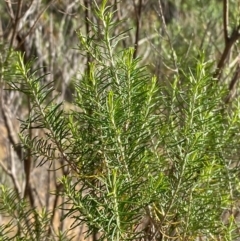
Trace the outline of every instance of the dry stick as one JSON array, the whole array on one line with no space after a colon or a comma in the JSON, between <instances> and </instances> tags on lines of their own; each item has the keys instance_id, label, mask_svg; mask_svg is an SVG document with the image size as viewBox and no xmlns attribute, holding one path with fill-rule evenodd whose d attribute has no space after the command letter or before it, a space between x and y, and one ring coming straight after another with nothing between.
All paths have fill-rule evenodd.
<instances>
[{"instance_id":1,"label":"dry stick","mask_svg":"<svg viewBox=\"0 0 240 241\"><path fill-rule=\"evenodd\" d=\"M232 48L237 41L240 37L240 25L239 25L233 29L231 36L229 37L228 33L229 15L229 4L228 0L224 0L223 3L223 21L224 33L225 47L220 59L217 65L217 68L213 76L219 83L222 73L223 69L225 66L228 57L230 53ZM225 100L225 103L228 104L233 97L235 93L237 82L240 76L240 64L238 59L238 65L236 69L235 73L229 85L229 93Z\"/></svg>"},{"instance_id":2,"label":"dry stick","mask_svg":"<svg viewBox=\"0 0 240 241\"><path fill-rule=\"evenodd\" d=\"M20 0L18 2L17 8L17 12L15 16L14 25L13 31L10 42L9 49L10 50L12 48L14 40L17 34L17 31L21 13L22 9L22 2L24 1Z\"/></svg>"},{"instance_id":3,"label":"dry stick","mask_svg":"<svg viewBox=\"0 0 240 241\"><path fill-rule=\"evenodd\" d=\"M70 170L69 165L66 165L64 160L62 159L61 158L60 162L62 174L64 176L69 176L70 172ZM56 183L56 187L58 188L57 191L58 192L57 196L59 197L60 192L63 187L64 186L60 183L61 184ZM64 220L63 220L60 225L60 230L63 231L64 229L64 224L65 224ZM60 212L61 212L61 217L64 217L65 213L64 207ZM61 201L61 202L63 205L65 201L65 197L63 194ZM56 170L54 173L55 177L56 175ZM57 180L56 177L55 180ZM55 208L56 210L56 207Z\"/></svg>"},{"instance_id":4,"label":"dry stick","mask_svg":"<svg viewBox=\"0 0 240 241\"><path fill-rule=\"evenodd\" d=\"M2 114L5 126L7 130L8 138L11 144L19 159L20 161L22 158L22 149L20 145L17 145L18 143L17 137L16 136L11 122L8 113L7 108L2 102L1 104L2 110Z\"/></svg>"},{"instance_id":5,"label":"dry stick","mask_svg":"<svg viewBox=\"0 0 240 241\"><path fill-rule=\"evenodd\" d=\"M26 180L24 194L24 198L29 197L30 203L33 208L34 205L34 199L33 195L29 181L30 181L31 164L32 160L31 155L31 150L28 150L27 156L24 159L24 169ZM8 137L11 144L12 144L15 151L19 159L21 160L22 156L22 152L21 148L18 144L17 146L17 141L13 134L13 129L10 122L7 117L6 110L7 109L2 108L4 122L8 133ZM10 43L9 50L12 48L14 40L17 34L17 29L19 24L21 12L22 10L22 0L19 0L18 5L17 11L16 15L14 19L14 27ZM51 0L43 10L41 11L33 25L30 29L28 33L26 34L16 48L20 48L20 47L24 42L27 36L33 31L36 26L37 23L42 15L47 9L55 0ZM10 50L7 59L6 57L5 63L8 59L10 54ZM31 137L31 130L29 130L29 134ZM7 6L10 7L12 6Z\"/></svg>"},{"instance_id":6,"label":"dry stick","mask_svg":"<svg viewBox=\"0 0 240 241\"><path fill-rule=\"evenodd\" d=\"M53 15L52 10L49 14L50 16L49 31L50 29L49 34L49 49L48 47L49 55L49 63L50 67L49 71L51 74L49 75L50 81L51 83L53 80L53 76L52 72L53 74L54 65L54 61L53 56L54 58L53 41L54 43L53 36Z\"/></svg>"},{"instance_id":7,"label":"dry stick","mask_svg":"<svg viewBox=\"0 0 240 241\"><path fill-rule=\"evenodd\" d=\"M12 179L13 183L16 188L16 192L17 192L19 198L23 198L20 195L21 191L21 187L19 181L18 182L18 177L19 173L16 166L16 161L14 159L14 151L10 145L9 148L9 158L11 171L12 175Z\"/></svg>"},{"instance_id":8,"label":"dry stick","mask_svg":"<svg viewBox=\"0 0 240 241\"><path fill-rule=\"evenodd\" d=\"M238 63L235 73L229 85L229 93L226 99L225 98L225 103L228 104L234 96L236 92L236 88L237 82L240 76L240 61L239 59Z\"/></svg>"},{"instance_id":9,"label":"dry stick","mask_svg":"<svg viewBox=\"0 0 240 241\"><path fill-rule=\"evenodd\" d=\"M218 81L220 81L220 78L227 59L232 48L232 47L240 37L240 32L239 34L240 29L240 25L236 28L234 29L231 35L227 40L227 42L226 44L220 60L217 65L217 68L213 76Z\"/></svg>"},{"instance_id":10,"label":"dry stick","mask_svg":"<svg viewBox=\"0 0 240 241\"><path fill-rule=\"evenodd\" d=\"M10 16L12 24L14 25L15 18L14 13L12 7L12 5L11 0L7 1L5 1L6 3L7 8L9 16Z\"/></svg>"},{"instance_id":11,"label":"dry stick","mask_svg":"<svg viewBox=\"0 0 240 241\"><path fill-rule=\"evenodd\" d=\"M9 119L9 115L8 117L6 112L5 114L5 106L3 102L3 74L0 74L0 84L1 82L0 91L0 105L5 126L7 130L9 142L12 144L9 138L9 133L11 133L12 137L11 139L14 140L16 139L13 130L11 123ZM20 199L21 188L16 176L15 170L16 169L11 166L11 170L8 169L0 159L0 165L5 172L9 175L12 180L14 187L14 188L19 199ZM12 155L12 151L13 151L10 146L10 158L11 164L9 165L13 165ZM1 73L3 73L3 71L5 70L1 69ZM11 129L11 131L8 130ZM12 146L15 147L15 146L16 145Z\"/></svg>"},{"instance_id":12,"label":"dry stick","mask_svg":"<svg viewBox=\"0 0 240 241\"><path fill-rule=\"evenodd\" d=\"M179 71L177 63L177 57L173 47L172 42L168 33L165 19L163 12L161 0L158 0L159 6L159 11L161 11L157 14L159 15L161 19L163 24L163 28L168 40L168 43L170 47L171 51L171 56L173 60L174 68L176 69L173 69L174 72L179 73Z\"/></svg>"},{"instance_id":13,"label":"dry stick","mask_svg":"<svg viewBox=\"0 0 240 241\"><path fill-rule=\"evenodd\" d=\"M20 145L18 145L18 141L15 133L11 122L10 119L8 112L7 114L7 109L5 105L2 102L4 100L1 100L2 113L4 123L7 130L8 138L10 143L13 147L14 150L17 155L19 160L23 159L22 158L22 149Z\"/></svg>"},{"instance_id":14,"label":"dry stick","mask_svg":"<svg viewBox=\"0 0 240 241\"><path fill-rule=\"evenodd\" d=\"M223 22L224 34L225 48L221 58L218 64L218 69L223 68L224 63L229 51L231 47L229 44L228 28L229 18L229 5L228 0L223 0ZM213 77L217 77L219 73L217 69L216 71Z\"/></svg>"},{"instance_id":15,"label":"dry stick","mask_svg":"<svg viewBox=\"0 0 240 241\"><path fill-rule=\"evenodd\" d=\"M56 216L57 206L59 198L60 192L61 192L63 188L63 184L59 183L56 183L56 170L58 170L59 169L55 169L55 165L54 168L54 177L56 189L56 193L52 210L51 220L50 221L50 225L48 231L48 237L50 237L52 229L54 228L53 224L55 216ZM60 169L61 169L64 176L68 176L70 172L69 167L69 165L64 165L64 163L66 160L61 159L60 162L61 166ZM64 209L63 211L62 209L62 217L63 215ZM62 227L63 223L63 221L61 224ZM67 166L67 168L64 167Z\"/></svg>"},{"instance_id":16,"label":"dry stick","mask_svg":"<svg viewBox=\"0 0 240 241\"><path fill-rule=\"evenodd\" d=\"M17 17L15 17L14 12L12 6L11 0L7 1L4 2L6 2L7 10L11 20L11 24L12 26L10 27L13 27L13 30L16 26L16 21ZM9 31L8 35L7 33L7 39L9 39L9 38L13 39L13 35L12 31ZM13 31L14 33L14 30Z\"/></svg>"},{"instance_id":17,"label":"dry stick","mask_svg":"<svg viewBox=\"0 0 240 241\"><path fill-rule=\"evenodd\" d=\"M142 5L142 0L139 0L139 4L137 7L136 5L134 0L133 0L135 12L136 18L136 27L135 38L134 51L133 58L135 59L137 56L139 44L139 40L140 28L141 21Z\"/></svg>"},{"instance_id":18,"label":"dry stick","mask_svg":"<svg viewBox=\"0 0 240 241\"><path fill-rule=\"evenodd\" d=\"M12 124L9 117L7 113L7 109L5 105L4 107L2 103L2 112L4 123L6 127L8 135L8 138L10 142L13 147L13 148L19 159L20 161L22 158L22 149L20 145L17 145L18 142L14 131L13 128ZM32 193L33 192L28 191L30 203L33 209L34 205L34 199ZM16 177L14 177L14 181L13 182L15 185L16 187ZM20 193L18 193L17 194L20 198ZM28 220L25 221L28 223ZM25 198L25 194L24 192L24 196ZM25 163L25 158L24 161ZM26 182L27 184L27 179ZM28 158L27 156L26 158ZM25 172L26 174L26 171ZM26 188L25 189L26 191Z\"/></svg>"},{"instance_id":19,"label":"dry stick","mask_svg":"<svg viewBox=\"0 0 240 241\"><path fill-rule=\"evenodd\" d=\"M85 17L85 23L86 35L87 37L89 33L90 35L90 26L89 22L90 18L90 5L88 0L84 0L85 11L84 15L85 13L84 19ZM89 53L87 51L87 75L91 74L90 73L90 67L91 57Z\"/></svg>"},{"instance_id":20,"label":"dry stick","mask_svg":"<svg viewBox=\"0 0 240 241\"><path fill-rule=\"evenodd\" d=\"M227 45L228 39L229 38L228 33L229 16L229 5L228 0L223 0L223 17L224 33L225 45Z\"/></svg>"},{"instance_id":21,"label":"dry stick","mask_svg":"<svg viewBox=\"0 0 240 241\"><path fill-rule=\"evenodd\" d=\"M59 183L56 182L57 178L56 177L56 172L59 168L62 172L63 176L68 176L70 172L69 167L69 165L66 165L63 163L67 161L62 159L60 161L61 167L56 169L55 166L55 162L54 164L54 168L53 173L54 177L53 179L55 180L56 192L53 206L52 208L52 212L50 221L50 225L48 231L48 237L50 237L51 233L54 228L53 223L54 223L54 219L56 215L57 207L58 202L60 193L61 192L63 188L63 184ZM61 224L62 229L60 230L63 230L63 221ZM62 210L62 217L64 214L64 210ZM66 166L67 168L64 167ZM62 202L63 204L63 201Z\"/></svg>"},{"instance_id":22,"label":"dry stick","mask_svg":"<svg viewBox=\"0 0 240 241\"><path fill-rule=\"evenodd\" d=\"M29 149L27 153L27 155L24 159L24 165L25 179L26 177L25 183L24 198L25 198L29 197L30 203L33 208L34 204L34 199L30 183L31 164L32 163L31 150ZM26 38L34 29L37 23L42 15L47 9L55 0L53 0L49 2L45 8L41 11L33 25L30 29L28 33L26 34L22 40L18 45L18 48L23 44ZM11 47L16 34L17 25L15 24L16 28L15 26L14 32L15 30L15 36L13 32L12 39L12 40L10 45ZM31 127L29 130L29 135L31 139L32 134ZM30 99L28 102L28 106L29 112L31 108L30 103ZM17 14L16 20L17 18L19 23L19 21L19 10ZM20 6L19 8L21 9Z\"/></svg>"},{"instance_id":23,"label":"dry stick","mask_svg":"<svg viewBox=\"0 0 240 241\"><path fill-rule=\"evenodd\" d=\"M240 37L240 25L237 26L232 32L231 36L229 38L228 34L228 30L229 14L228 15L229 9L229 5L228 0L224 0L223 3L223 23L224 31L225 47L221 57L217 65L217 68L213 76L219 83L220 79L220 78L227 59L231 50L233 46Z\"/></svg>"},{"instance_id":24,"label":"dry stick","mask_svg":"<svg viewBox=\"0 0 240 241\"><path fill-rule=\"evenodd\" d=\"M18 3L16 16L15 17L14 12L12 6L11 0L7 1L6 0L7 5L8 13L11 19L12 29L11 27L10 31L5 30L5 32L9 32L7 35L7 40L11 39L10 40L9 49L8 54L5 60L5 64L9 58L11 53L10 49L11 50L13 47L15 38L19 43L21 40L21 38L18 33L20 31L19 26L21 26L23 21L23 19L24 17L26 21L27 14L31 8L32 4L35 1L33 0L26 12L23 16L20 16L22 11L22 5L23 1L22 0L18 0ZM24 53L24 48L19 46L19 49L17 46L16 49L20 51L21 47Z\"/></svg>"},{"instance_id":25,"label":"dry stick","mask_svg":"<svg viewBox=\"0 0 240 241\"><path fill-rule=\"evenodd\" d=\"M44 9L40 12L31 28L30 29L27 33L21 40L22 41L18 44L17 48L20 48L25 41L25 40L34 30L39 20L44 12L48 9L50 5L56 1L57 0L51 0Z\"/></svg>"},{"instance_id":26,"label":"dry stick","mask_svg":"<svg viewBox=\"0 0 240 241\"><path fill-rule=\"evenodd\" d=\"M9 170L2 161L1 159L0 161L0 165L5 173L10 177L12 181L14 186L14 191L15 189L18 198L20 201L21 195L20 197L21 189L21 188L16 176L14 171L12 170L13 169ZM10 155L10 158L12 158L12 155ZM11 150L10 151L11 153Z\"/></svg>"},{"instance_id":27,"label":"dry stick","mask_svg":"<svg viewBox=\"0 0 240 241\"><path fill-rule=\"evenodd\" d=\"M32 163L31 148L28 148L26 157L24 157L24 165L25 179L25 183L24 198L25 198L29 197L30 203L33 208L34 206L34 199L32 189L30 183L31 165ZM31 124L30 122L30 127L28 131L29 137L31 141L32 138L32 133ZM28 110L30 114L31 108L31 101L29 97L28 100Z\"/></svg>"},{"instance_id":28,"label":"dry stick","mask_svg":"<svg viewBox=\"0 0 240 241\"><path fill-rule=\"evenodd\" d=\"M211 25L212 21L211 23L211 20L209 21L208 22L205 29L201 42L200 46L199 47L200 50L204 49L203 48L204 43L206 39L207 34L209 30L209 28L210 30L212 26Z\"/></svg>"},{"instance_id":29,"label":"dry stick","mask_svg":"<svg viewBox=\"0 0 240 241\"><path fill-rule=\"evenodd\" d=\"M2 113L4 124L7 130L8 138L10 143L13 147L13 150L11 148L10 151L10 160L12 163L10 164L11 166L13 162L12 159L12 152L14 150L18 156L19 158L21 155L21 147L19 146L17 146L17 140L12 124L10 120L10 116L8 114L8 110L5 104L4 105L3 94L3 74L4 70L2 69L1 68L0 81L1 85L0 92L0 105ZM20 185L15 174L15 168L12 166L11 167L11 172L0 160L0 163L3 169L10 177L12 179L15 190L16 190L17 200L14 201L18 202L21 198L20 194L21 192L21 190ZM27 224L28 222L27 218L25 218L24 216L24 218ZM18 232L20 231L18 225Z\"/></svg>"},{"instance_id":30,"label":"dry stick","mask_svg":"<svg viewBox=\"0 0 240 241\"><path fill-rule=\"evenodd\" d=\"M54 228L53 223L54 223L54 219L56 215L57 206L59 198L60 193L63 188L63 185L60 183L59 183L56 188L56 199L55 197L54 202L52 212L50 223L47 236L50 237L52 229Z\"/></svg>"}]
</instances>

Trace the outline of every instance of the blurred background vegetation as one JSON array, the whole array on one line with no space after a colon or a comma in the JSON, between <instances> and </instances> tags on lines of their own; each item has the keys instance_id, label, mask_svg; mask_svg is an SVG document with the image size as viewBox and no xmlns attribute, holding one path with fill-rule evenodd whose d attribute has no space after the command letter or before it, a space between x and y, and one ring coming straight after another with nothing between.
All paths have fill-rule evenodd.
<instances>
[{"instance_id":1,"label":"blurred background vegetation","mask_svg":"<svg viewBox=\"0 0 240 241\"><path fill-rule=\"evenodd\" d=\"M171 44L178 57L177 61L179 65L186 62L191 66L191 56L197 56L199 50L205 51L207 59L217 63L220 58L224 48L223 15L223 1L215 0L210 2L206 0L191 1L185 0L137 0L127 0L123 1L111 0L110 4L114 5L116 11L113 18L117 21L124 21L114 30L116 35L125 31L127 36L121 43L124 47L131 46L136 46L136 56L142 56L142 64L147 64L152 72L157 75L159 81L169 81L175 69L169 44ZM0 11L1 17L0 22L1 42L25 53L26 60L36 58L34 66L37 69L41 68L42 74L50 74L46 76L46 81L54 80L57 88L65 99L71 100L72 91L71 84L73 78L82 74L86 68L87 56L78 55L74 50L78 44L77 31L87 32L91 36L101 41L101 33L93 35L93 28L86 22L86 18L99 25L93 14L92 1L85 0L47 1L40 0L24 1L0 1ZM231 0L229 4L229 31L234 28L239 21L239 1ZM229 64L236 58L238 50L236 44L229 60ZM159 5L160 1L167 29L164 29ZM230 65L228 72L231 73L234 66Z\"/></svg>"}]
</instances>

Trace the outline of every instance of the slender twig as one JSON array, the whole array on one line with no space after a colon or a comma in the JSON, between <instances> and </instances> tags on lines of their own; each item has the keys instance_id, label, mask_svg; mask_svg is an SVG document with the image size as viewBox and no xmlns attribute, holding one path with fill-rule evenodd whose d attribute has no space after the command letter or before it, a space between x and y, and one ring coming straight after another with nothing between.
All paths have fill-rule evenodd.
<instances>
[{"instance_id":1,"label":"slender twig","mask_svg":"<svg viewBox=\"0 0 240 241\"><path fill-rule=\"evenodd\" d=\"M205 29L201 42L199 49L202 50L204 45L204 43L206 39L207 35L209 31L212 27L211 25L212 21L211 20L209 21L208 22Z\"/></svg>"},{"instance_id":2,"label":"slender twig","mask_svg":"<svg viewBox=\"0 0 240 241\"><path fill-rule=\"evenodd\" d=\"M25 158L24 159L24 165L25 179L25 183L24 198L25 198L29 197L32 208L34 205L34 203L33 196L30 183L30 178L31 168L32 160L31 151L30 147L27 151L27 154ZM28 110L30 114L31 108L31 101L29 97L28 100ZM28 134L31 141L32 138L32 130L30 127L28 130ZM31 126L31 123L30 124Z\"/></svg>"},{"instance_id":3,"label":"slender twig","mask_svg":"<svg viewBox=\"0 0 240 241\"><path fill-rule=\"evenodd\" d=\"M16 153L20 161L22 158L22 149L20 145L18 145L18 141L16 135L14 131L14 129L10 120L7 107L2 103L1 104L2 114L5 126L7 130L8 136L8 138Z\"/></svg>"},{"instance_id":4,"label":"slender twig","mask_svg":"<svg viewBox=\"0 0 240 241\"><path fill-rule=\"evenodd\" d=\"M50 237L52 229L54 223L54 219L56 215L56 213L58 201L60 197L60 193L63 187L63 186L60 182L56 187L56 194L52 210L53 210L51 214L52 214L51 216L50 223L48 231L48 236Z\"/></svg>"},{"instance_id":5,"label":"slender twig","mask_svg":"<svg viewBox=\"0 0 240 241\"><path fill-rule=\"evenodd\" d=\"M237 82L240 76L240 61L239 61L234 75L229 85L229 93L226 99L225 98L225 103L228 104L234 96L236 92L236 88Z\"/></svg>"},{"instance_id":6,"label":"slender twig","mask_svg":"<svg viewBox=\"0 0 240 241\"><path fill-rule=\"evenodd\" d=\"M217 68L213 76L218 81L219 81L224 67L231 50L233 46L237 41L240 37L240 32L239 34L240 26L239 24L233 31L231 35L228 39L223 52L219 61L217 65Z\"/></svg>"},{"instance_id":7,"label":"slender twig","mask_svg":"<svg viewBox=\"0 0 240 241\"><path fill-rule=\"evenodd\" d=\"M13 168L11 168L11 170L8 169L4 163L0 160L0 166L1 166L3 171L10 177L13 183L14 187L15 190L19 200L20 200L21 196L20 198L21 189L20 185L18 181L14 171L13 172ZM10 157L8 158L12 159L12 155L10 153ZM11 153L11 149L10 152Z\"/></svg>"},{"instance_id":8,"label":"slender twig","mask_svg":"<svg viewBox=\"0 0 240 241\"><path fill-rule=\"evenodd\" d=\"M229 38L228 34L228 30L229 16L229 5L228 0L223 0L223 17L224 33L225 45L227 45L228 39Z\"/></svg>"},{"instance_id":9,"label":"slender twig","mask_svg":"<svg viewBox=\"0 0 240 241\"><path fill-rule=\"evenodd\" d=\"M174 72L178 73L180 71L178 70L177 57L175 51L173 47L171 39L167 30L167 28L165 18L163 12L161 0L158 0L159 8L159 12L157 11L162 21L163 27L163 29L167 37L171 52L171 54L174 66Z\"/></svg>"},{"instance_id":10,"label":"slender twig","mask_svg":"<svg viewBox=\"0 0 240 241\"><path fill-rule=\"evenodd\" d=\"M87 0L84 1L85 11L85 24L86 34L87 36L90 32L90 26L89 22L90 18L90 10L89 1ZM87 74L90 74L90 65L89 65L91 61L91 56L89 52L87 52Z\"/></svg>"},{"instance_id":11,"label":"slender twig","mask_svg":"<svg viewBox=\"0 0 240 241\"><path fill-rule=\"evenodd\" d=\"M18 157L21 157L22 151L20 146L17 146L17 139L11 122L8 114L6 106L4 105L3 94L3 88L1 88L0 91L0 105L2 112L3 121L7 131L8 137L8 139L10 143L13 147ZM17 180L13 166L11 166L11 170L7 170L9 169L4 165L2 161L0 161L0 164L4 171L9 175L12 180L17 194L20 199L20 192L21 190L19 182ZM12 149L10 149L10 160L12 165L15 165L13 164L12 163ZM0 75L1 81L2 79L2 75Z\"/></svg>"},{"instance_id":12,"label":"slender twig","mask_svg":"<svg viewBox=\"0 0 240 241\"><path fill-rule=\"evenodd\" d=\"M15 18L14 12L12 6L11 0L7 1L5 1L6 3L8 13L11 19L12 24L14 24Z\"/></svg>"},{"instance_id":13,"label":"slender twig","mask_svg":"<svg viewBox=\"0 0 240 241\"><path fill-rule=\"evenodd\" d=\"M232 48L237 41L240 37L240 25L236 26L233 30L229 38L229 34L228 31L229 13L229 4L228 0L224 0L223 3L223 23L224 33L225 47L222 54L220 59L217 65L217 68L213 76L217 81L220 81L220 78L224 67Z\"/></svg>"},{"instance_id":14,"label":"slender twig","mask_svg":"<svg viewBox=\"0 0 240 241\"><path fill-rule=\"evenodd\" d=\"M136 29L135 36L134 51L133 58L136 58L137 56L139 44L140 27L141 23L142 6L142 0L139 0L139 4L137 7L135 1L133 1L134 5L135 12L136 18Z\"/></svg>"},{"instance_id":15,"label":"slender twig","mask_svg":"<svg viewBox=\"0 0 240 241\"><path fill-rule=\"evenodd\" d=\"M240 58L240 54L238 54L238 55L229 65L230 70L232 68L239 62Z\"/></svg>"},{"instance_id":16,"label":"slender twig","mask_svg":"<svg viewBox=\"0 0 240 241\"><path fill-rule=\"evenodd\" d=\"M37 24L39 20L45 11L49 8L51 4L55 2L57 0L51 0L46 6L39 14L36 19L34 23L25 36L24 35L17 47L20 48L20 46L24 43L26 38L33 32L36 27Z\"/></svg>"},{"instance_id":17,"label":"slender twig","mask_svg":"<svg viewBox=\"0 0 240 241\"><path fill-rule=\"evenodd\" d=\"M12 34L9 47L9 51L12 48L14 40L15 40L17 34L18 28L18 26L19 22L22 9L22 2L23 2L22 0L18 0L17 11L16 15L15 16L14 25Z\"/></svg>"}]
</instances>

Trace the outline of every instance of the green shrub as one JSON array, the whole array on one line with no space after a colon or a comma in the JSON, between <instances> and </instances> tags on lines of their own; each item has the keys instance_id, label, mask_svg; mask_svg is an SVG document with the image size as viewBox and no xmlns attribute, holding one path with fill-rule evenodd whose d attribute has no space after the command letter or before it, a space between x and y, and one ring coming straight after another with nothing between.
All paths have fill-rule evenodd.
<instances>
[{"instance_id":1,"label":"green shrub","mask_svg":"<svg viewBox=\"0 0 240 241\"><path fill-rule=\"evenodd\" d=\"M64 102L59 102L53 91L53 83L44 84L44 77L31 70L31 64L25 65L21 54L16 53L16 62L12 61L11 75L5 75L10 89L21 92L29 98L31 105L31 110L27 119L22 121L20 135L22 148L34 158L40 160L42 165L46 165L57 162L64 166L64 175L60 178L61 192L55 194L65 197L65 201L59 208L66 211L62 218L71 217L74 221L72 229L86 224L87 229L86 235L97 235L99 240L196 240L201 237L210 240L233 240L238 236L237 229L238 225L232 213L227 221L221 219L224 210L232 210L237 207L239 175L238 158L238 138L240 117L238 97L233 101L230 109L223 102L228 90L224 86L220 86L212 76L212 63L205 61L203 53L191 62L191 67L181 66L168 86L150 75L146 67L139 65L139 58L134 58L134 48L120 48L119 43L125 37L124 33L114 36L114 29L117 23L112 21L113 11L104 0L101 5L95 5L95 13L101 23L97 26L91 23L94 31L88 36L79 33L79 52L89 57L88 69L81 79L76 79L74 84L75 94L71 108L66 111ZM10 219L8 224L2 225L0 229L2 240L8 240L10 230L16 228L14 240L53 240L54 236L67 241L67 233L54 234L48 227L52 213L28 207L26 201L16 202L15 192L2 187L0 197L0 208ZM44 135L34 137L28 134L28 129L41 129ZM95 41L95 35L102 32L102 41Z\"/></svg>"}]
</instances>

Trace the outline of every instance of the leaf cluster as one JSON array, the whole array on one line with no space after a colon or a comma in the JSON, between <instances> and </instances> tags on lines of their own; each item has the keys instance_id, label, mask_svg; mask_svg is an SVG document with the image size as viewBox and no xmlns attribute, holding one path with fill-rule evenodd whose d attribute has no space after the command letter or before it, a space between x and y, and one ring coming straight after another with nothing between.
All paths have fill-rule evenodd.
<instances>
[{"instance_id":1,"label":"leaf cluster","mask_svg":"<svg viewBox=\"0 0 240 241\"><path fill-rule=\"evenodd\" d=\"M60 208L65 211L62 220L70 216L73 220L72 229L86 224L86 236L98 235L98 240L194 240L201 239L216 240L219 236L233 240L238 235L236 219L232 216L224 223L221 217L223 210L232 210L236 205L239 195L238 137L240 120L238 97L232 104L232 108L227 108L223 101L228 90L217 83L212 74L212 63L205 61L203 53L188 66L181 67L168 84L158 81L156 77L151 77L146 67L140 65L140 59L134 56L134 48L115 48L125 37L124 33L115 36L113 30L117 26L112 17L114 12L105 0L99 5L94 1L95 15L99 20L99 26L89 20L95 33L87 36L79 32L79 51L88 58L87 69L81 78L76 78L74 84L75 92L71 110L65 111L63 102L59 102L53 91L53 83L44 83L44 76L38 77L37 72L32 71L30 63L26 65L21 54L17 53L17 61L12 66L14 78L7 79L10 88L23 94L29 99L30 111L27 120L22 120L20 137L23 149L35 159L40 159L42 165L46 162L59 164L64 169L59 185L63 187L56 195L61 195L65 199ZM3 237L7 237L9 227L18 227L16 238L43 240L49 219L48 212L26 211L26 202L18 203L14 201L16 194L2 187L0 201L3 210L14 219L7 225L0 226ZM38 128L43 134L33 136L26 131ZM95 34L102 34L101 41L95 39ZM29 226L18 226L27 223Z\"/></svg>"}]
</instances>

